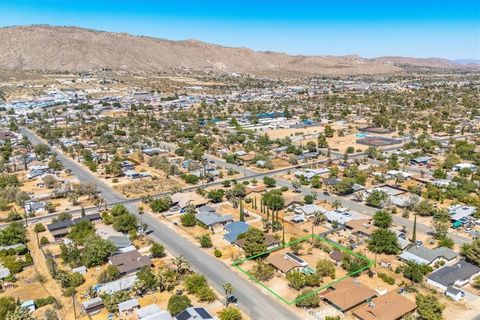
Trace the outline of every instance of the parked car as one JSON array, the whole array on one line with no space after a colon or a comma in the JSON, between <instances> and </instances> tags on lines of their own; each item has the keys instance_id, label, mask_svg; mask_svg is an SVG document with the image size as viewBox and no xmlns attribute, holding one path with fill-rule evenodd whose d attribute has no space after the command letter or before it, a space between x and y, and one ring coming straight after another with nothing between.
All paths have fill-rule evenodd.
<instances>
[{"instance_id":1,"label":"parked car","mask_svg":"<svg viewBox=\"0 0 480 320\"><path fill-rule=\"evenodd\" d=\"M228 304L232 304L236 305L238 300L234 295L231 295L227 296L227 306Z\"/></svg>"}]
</instances>

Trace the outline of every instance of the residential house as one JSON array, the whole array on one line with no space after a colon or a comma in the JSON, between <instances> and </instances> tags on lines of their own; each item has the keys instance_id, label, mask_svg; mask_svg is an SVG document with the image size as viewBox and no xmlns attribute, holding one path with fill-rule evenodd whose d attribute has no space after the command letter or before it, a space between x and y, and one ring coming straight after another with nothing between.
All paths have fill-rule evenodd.
<instances>
[{"instance_id":1,"label":"residential house","mask_svg":"<svg viewBox=\"0 0 480 320\"><path fill-rule=\"evenodd\" d=\"M453 181L446 179L438 179L436 180L431 182L431 184L437 187L442 188L447 188L452 185L453 186L457 184Z\"/></svg>"},{"instance_id":2,"label":"residential house","mask_svg":"<svg viewBox=\"0 0 480 320\"><path fill-rule=\"evenodd\" d=\"M315 151L317 152L304 152L296 157L300 161L306 161L310 159L317 158L319 156L319 152Z\"/></svg>"},{"instance_id":3,"label":"residential house","mask_svg":"<svg viewBox=\"0 0 480 320\"><path fill-rule=\"evenodd\" d=\"M46 202L36 201L31 201L24 204L25 213L26 212L32 213L36 213L45 211Z\"/></svg>"},{"instance_id":4,"label":"residential house","mask_svg":"<svg viewBox=\"0 0 480 320\"><path fill-rule=\"evenodd\" d=\"M134 170L128 170L124 172L124 174L128 179L133 180L145 178L152 176L147 172L138 172Z\"/></svg>"},{"instance_id":5,"label":"residential house","mask_svg":"<svg viewBox=\"0 0 480 320\"><path fill-rule=\"evenodd\" d=\"M343 256L343 252L338 250L333 250L329 255L329 256L335 263L338 267L342 262Z\"/></svg>"},{"instance_id":6,"label":"residential house","mask_svg":"<svg viewBox=\"0 0 480 320\"><path fill-rule=\"evenodd\" d=\"M260 193L266 191L266 186L264 185L250 186L250 185L246 187L246 194L249 195L251 193Z\"/></svg>"},{"instance_id":7,"label":"residential house","mask_svg":"<svg viewBox=\"0 0 480 320\"><path fill-rule=\"evenodd\" d=\"M457 260L458 254L449 248L443 247L431 249L423 246L412 246L399 255L400 259L404 261L413 261L419 263L433 266L436 262L443 261L448 264L452 263Z\"/></svg>"},{"instance_id":8,"label":"residential house","mask_svg":"<svg viewBox=\"0 0 480 320\"><path fill-rule=\"evenodd\" d=\"M414 312L417 307L415 302L399 294L395 291L391 291L386 294L372 299L370 303L361 306L353 311L354 316L361 320L398 320Z\"/></svg>"},{"instance_id":9,"label":"residential house","mask_svg":"<svg viewBox=\"0 0 480 320\"><path fill-rule=\"evenodd\" d=\"M295 270L300 271L304 270L304 268L308 266L308 263L298 257L292 253L288 252L286 253L272 253L267 257L266 261L271 264L274 268L284 274L286 274L290 271Z\"/></svg>"},{"instance_id":10,"label":"residential house","mask_svg":"<svg viewBox=\"0 0 480 320\"><path fill-rule=\"evenodd\" d=\"M138 299L131 299L118 303L118 310L120 314L121 315L125 315L130 313L134 310L139 308L139 304L137 300Z\"/></svg>"},{"instance_id":11,"label":"residential house","mask_svg":"<svg viewBox=\"0 0 480 320\"><path fill-rule=\"evenodd\" d=\"M426 156L422 156L414 158L410 161L411 164L420 165L425 165L429 163L432 159L432 157Z\"/></svg>"},{"instance_id":12,"label":"residential house","mask_svg":"<svg viewBox=\"0 0 480 320\"><path fill-rule=\"evenodd\" d=\"M250 162L251 161L255 158L255 154L243 154L245 155L237 156L237 158L238 160L244 163Z\"/></svg>"},{"instance_id":13,"label":"residential house","mask_svg":"<svg viewBox=\"0 0 480 320\"><path fill-rule=\"evenodd\" d=\"M281 245L281 241L269 234L265 234L265 243L267 247L267 250L270 250L275 248ZM238 239L233 242L233 243L242 249L244 248L244 244L245 240L243 237L242 239Z\"/></svg>"},{"instance_id":14,"label":"residential house","mask_svg":"<svg viewBox=\"0 0 480 320\"><path fill-rule=\"evenodd\" d=\"M73 221L71 220L63 220L65 221L61 221L47 225L47 228L54 238L55 240L59 240L66 236L69 232L69 228L73 225Z\"/></svg>"},{"instance_id":15,"label":"residential house","mask_svg":"<svg viewBox=\"0 0 480 320\"><path fill-rule=\"evenodd\" d=\"M184 193L176 193L171 196L172 202L172 206L177 206L182 210L186 208L189 204L193 205L195 207L199 207L207 204L209 200L205 198L195 192L186 192Z\"/></svg>"},{"instance_id":16,"label":"residential house","mask_svg":"<svg viewBox=\"0 0 480 320\"><path fill-rule=\"evenodd\" d=\"M87 268L84 266L79 266L81 267L72 268L71 271L73 273L78 273L82 275L85 275L87 272Z\"/></svg>"},{"instance_id":17,"label":"residential house","mask_svg":"<svg viewBox=\"0 0 480 320\"><path fill-rule=\"evenodd\" d=\"M103 284L96 290L100 291L102 293L106 293L111 294L119 291L126 290L130 290L133 286L137 280L137 276L136 275L132 275L132 276L125 277L114 281Z\"/></svg>"},{"instance_id":18,"label":"residential house","mask_svg":"<svg viewBox=\"0 0 480 320\"><path fill-rule=\"evenodd\" d=\"M92 214L91 214L72 220L67 220L61 221L47 225L47 228L50 232L56 241L60 240L68 234L69 230L69 228L79 222L84 220L92 222L93 221L97 221L101 220L101 218L100 214L96 213Z\"/></svg>"},{"instance_id":19,"label":"residential house","mask_svg":"<svg viewBox=\"0 0 480 320\"><path fill-rule=\"evenodd\" d=\"M323 293L319 293L321 297L337 309L344 313L357 307L368 301L377 295L376 291L366 286L361 284L357 279L348 278L332 285L329 290Z\"/></svg>"},{"instance_id":20,"label":"residential house","mask_svg":"<svg viewBox=\"0 0 480 320\"><path fill-rule=\"evenodd\" d=\"M312 173L316 175L322 175L326 174L330 172L330 169L328 168L320 168L318 169L306 169L304 170L308 173Z\"/></svg>"},{"instance_id":21,"label":"residential house","mask_svg":"<svg viewBox=\"0 0 480 320\"><path fill-rule=\"evenodd\" d=\"M457 301L461 300L465 295L464 291L460 289L453 286L449 286L445 292L443 293L447 296Z\"/></svg>"},{"instance_id":22,"label":"residential house","mask_svg":"<svg viewBox=\"0 0 480 320\"><path fill-rule=\"evenodd\" d=\"M468 169L472 171L476 171L478 167L476 165L468 163L461 163L454 165L452 168L453 171L461 171L463 169Z\"/></svg>"},{"instance_id":23,"label":"residential house","mask_svg":"<svg viewBox=\"0 0 480 320\"><path fill-rule=\"evenodd\" d=\"M338 210L324 212L324 214L328 222L333 223L337 223L341 225L345 224L349 221L360 218L361 217L357 214L352 212L345 209L336 209Z\"/></svg>"},{"instance_id":24,"label":"residential house","mask_svg":"<svg viewBox=\"0 0 480 320\"><path fill-rule=\"evenodd\" d=\"M110 236L106 239L110 241L115 245L117 254L118 253L123 253L136 250L135 246L133 246L129 238L125 236L121 235L123 236Z\"/></svg>"},{"instance_id":25,"label":"residential house","mask_svg":"<svg viewBox=\"0 0 480 320\"><path fill-rule=\"evenodd\" d=\"M266 166L267 162L264 160L260 160L256 161L256 166L260 168L264 168Z\"/></svg>"},{"instance_id":26,"label":"residential house","mask_svg":"<svg viewBox=\"0 0 480 320\"><path fill-rule=\"evenodd\" d=\"M373 232L378 228L371 223L371 219L357 219L355 220L351 220L346 222L345 225L346 229L350 230L351 233L355 235L359 235L368 238L370 238Z\"/></svg>"},{"instance_id":27,"label":"residential house","mask_svg":"<svg viewBox=\"0 0 480 320\"><path fill-rule=\"evenodd\" d=\"M453 227L455 228L460 226L468 222L469 217L473 215L477 210L477 208L473 206L469 206L463 205L458 204L458 205L451 206L448 210L451 217L450 217L453 223Z\"/></svg>"},{"instance_id":28,"label":"residential house","mask_svg":"<svg viewBox=\"0 0 480 320\"><path fill-rule=\"evenodd\" d=\"M145 154L149 156L152 156L157 155L163 153L168 153L168 151L164 149L160 148L145 148L141 151Z\"/></svg>"},{"instance_id":29,"label":"residential house","mask_svg":"<svg viewBox=\"0 0 480 320\"><path fill-rule=\"evenodd\" d=\"M209 228L213 230L215 227L219 226L224 225L230 222L233 222L233 219L231 215L225 215L223 216L217 213L213 207L209 206L204 206L199 208L198 207L198 212L196 216L197 220Z\"/></svg>"},{"instance_id":30,"label":"residential house","mask_svg":"<svg viewBox=\"0 0 480 320\"><path fill-rule=\"evenodd\" d=\"M226 232L224 236L224 238L227 242L232 243L237 240L238 236L243 233L244 233L248 230L250 226L246 223L242 221L233 221L235 222L230 222L225 225L224 229Z\"/></svg>"},{"instance_id":31,"label":"residential house","mask_svg":"<svg viewBox=\"0 0 480 320\"><path fill-rule=\"evenodd\" d=\"M127 275L132 274L137 272L144 267L151 266L152 262L151 262L150 258L141 255L138 251L134 250L135 251L131 251L119 254L113 256L109 258L109 263L117 267L121 275Z\"/></svg>"},{"instance_id":32,"label":"residential house","mask_svg":"<svg viewBox=\"0 0 480 320\"><path fill-rule=\"evenodd\" d=\"M460 287L468 283L472 279L480 274L480 267L467 262L464 260L460 260L459 262L451 266L445 266L438 269L429 275L427 277L427 283L433 286L438 288L444 292L451 286Z\"/></svg>"},{"instance_id":33,"label":"residential house","mask_svg":"<svg viewBox=\"0 0 480 320\"><path fill-rule=\"evenodd\" d=\"M155 304L151 304L144 307L135 310L135 313L138 319L139 320L171 320L173 319L169 312L161 310L159 306Z\"/></svg>"},{"instance_id":34,"label":"residential house","mask_svg":"<svg viewBox=\"0 0 480 320\"><path fill-rule=\"evenodd\" d=\"M176 320L215 320L216 318L211 315L205 308L201 307L189 307L175 317Z\"/></svg>"},{"instance_id":35,"label":"residential house","mask_svg":"<svg viewBox=\"0 0 480 320\"><path fill-rule=\"evenodd\" d=\"M294 176L298 178L304 177L306 179L310 181L316 174L312 172L309 172L298 170L294 172Z\"/></svg>"},{"instance_id":36,"label":"residential house","mask_svg":"<svg viewBox=\"0 0 480 320\"><path fill-rule=\"evenodd\" d=\"M132 162L127 160L120 162L121 170L124 172L126 172L130 170L134 170L135 168L135 164Z\"/></svg>"},{"instance_id":37,"label":"residential house","mask_svg":"<svg viewBox=\"0 0 480 320\"><path fill-rule=\"evenodd\" d=\"M21 303L20 307L24 308L32 312L33 312L37 309L36 308L34 300L28 300Z\"/></svg>"},{"instance_id":38,"label":"residential house","mask_svg":"<svg viewBox=\"0 0 480 320\"><path fill-rule=\"evenodd\" d=\"M98 213L92 213L94 214L89 214L82 217L77 218L73 220L73 224L75 224L81 221L85 221L94 222L101 221L101 215Z\"/></svg>"},{"instance_id":39,"label":"residential house","mask_svg":"<svg viewBox=\"0 0 480 320\"><path fill-rule=\"evenodd\" d=\"M0 280L2 280L8 277L9 275L10 277L10 270L7 268L1 267L0 265Z\"/></svg>"},{"instance_id":40,"label":"residential house","mask_svg":"<svg viewBox=\"0 0 480 320\"><path fill-rule=\"evenodd\" d=\"M295 213L299 215L303 215L309 217L309 216L313 216L315 212L318 212L325 213L327 210L315 204L308 204L306 205L300 206L295 208L294 211Z\"/></svg>"},{"instance_id":41,"label":"residential house","mask_svg":"<svg viewBox=\"0 0 480 320\"><path fill-rule=\"evenodd\" d=\"M99 297L94 298L81 303L83 311L88 315L92 315L98 313L104 306L103 300Z\"/></svg>"},{"instance_id":42,"label":"residential house","mask_svg":"<svg viewBox=\"0 0 480 320\"><path fill-rule=\"evenodd\" d=\"M390 170L386 172L388 178L393 179L398 176L400 176L404 179L407 180L413 177L413 174L410 173L405 171L394 170Z\"/></svg>"},{"instance_id":43,"label":"residential house","mask_svg":"<svg viewBox=\"0 0 480 320\"><path fill-rule=\"evenodd\" d=\"M27 180L28 179L32 179L42 175L46 173L50 170L48 166L46 165L39 165L35 166L31 166L29 171L26 175Z\"/></svg>"}]
</instances>

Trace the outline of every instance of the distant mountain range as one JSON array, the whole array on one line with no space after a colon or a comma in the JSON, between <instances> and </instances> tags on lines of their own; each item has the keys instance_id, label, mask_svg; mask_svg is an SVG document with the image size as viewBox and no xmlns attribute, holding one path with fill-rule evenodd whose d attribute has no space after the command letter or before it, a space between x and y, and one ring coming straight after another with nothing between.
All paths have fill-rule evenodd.
<instances>
[{"instance_id":1,"label":"distant mountain range","mask_svg":"<svg viewBox=\"0 0 480 320\"><path fill-rule=\"evenodd\" d=\"M463 64L473 64L480 65L480 60L478 59L457 59L452 61L456 62L454 63Z\"/></svg>"},{"instance_id":2,"label":"distant mountain range","mask_svg":"<svg viewBox=\"0 0 480 320\"><path fill-rule=\"evenodd\" d=\"M429 68L458 69L477 69L478 65L471 65L456 61L434 58L423 59L400 57L384 57L367 59L356 56L316 56L288 55L283 53L254 51L246 48L234 48L205 43L195 40L175 41L143 36L134 36L129 34L98 31L74 27L61 27L41 25L0 28L0 69L17 70L62 71L78 72L98 70L104 68L121 71L134 72L155 72L174 73L182 71L195 71L219 73L229 72L284 76L303 75L344 75L400 73L410 66Z\"/></svg>"}]
</instances>

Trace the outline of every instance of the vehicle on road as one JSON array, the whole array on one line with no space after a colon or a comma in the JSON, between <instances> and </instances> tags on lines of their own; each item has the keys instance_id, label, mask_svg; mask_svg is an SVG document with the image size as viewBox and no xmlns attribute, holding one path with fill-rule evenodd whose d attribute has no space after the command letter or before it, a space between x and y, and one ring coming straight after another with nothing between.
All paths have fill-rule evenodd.
<instances>
[{"instance_id":1,"label":"vehicle on road","mask_svg":"<svg viewBox=\"0 0 480 320\"><path fill-rule=\"evenodd\" d=\"M237 305L238 299L233 295L228 295L226 301L227 301L227 305L230 304L232 304Z\"/></svg>"}]
</instances>

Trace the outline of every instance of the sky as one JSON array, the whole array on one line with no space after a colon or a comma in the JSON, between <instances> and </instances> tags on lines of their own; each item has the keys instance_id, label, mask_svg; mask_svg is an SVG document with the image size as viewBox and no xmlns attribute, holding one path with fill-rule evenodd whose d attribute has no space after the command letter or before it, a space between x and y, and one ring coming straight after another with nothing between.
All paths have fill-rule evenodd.
<instances>
[{"instance_id":1,"label":"sky","mask_svg":"<svg viewBox=\"0 0 480 320\"><path fill-rule=\"evenodd\" d=\"M97 0L93 1L81 0L0 0L0 26L42 24L76 26L106 31L127 32L136 35L146 35L174 40L195 39L221 45L308 55L343 55L356 54L367 58L384 56L437 57L452 59L480 59L480 0L264 0L174 0L129 0Z\"/></svg>"}]
</instances>

